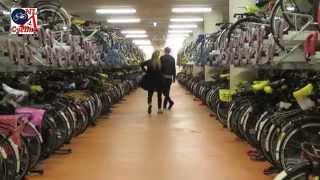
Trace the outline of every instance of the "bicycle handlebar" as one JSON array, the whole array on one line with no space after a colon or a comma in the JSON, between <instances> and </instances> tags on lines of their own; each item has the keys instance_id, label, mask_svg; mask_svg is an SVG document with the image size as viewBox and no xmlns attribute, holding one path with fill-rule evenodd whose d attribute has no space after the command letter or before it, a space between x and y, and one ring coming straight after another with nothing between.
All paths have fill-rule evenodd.
<instances>
[{"instance_id":1,"label":"bicycle handlebar","mask_svg":"<svg viewBox=\"0 0 320 180\"><path fill-rule=\"evenodd\" d=\"M286 82L286 79L282 78L282 79L275 81L271 82L270 85L270 86L274 88L277 87L281 86L282 85Z\"/></svg>"},{"instance_id":2,"label":"bicycle handlebar","mask_svg":"<svg viewBox=\"0 0 320 180\"><path fill-rule=\"evenodd\" d=\"M238 17L253 16L257 16L253 13L235 13L233 17L235 18Z\"/></svg>"}]
</instances>

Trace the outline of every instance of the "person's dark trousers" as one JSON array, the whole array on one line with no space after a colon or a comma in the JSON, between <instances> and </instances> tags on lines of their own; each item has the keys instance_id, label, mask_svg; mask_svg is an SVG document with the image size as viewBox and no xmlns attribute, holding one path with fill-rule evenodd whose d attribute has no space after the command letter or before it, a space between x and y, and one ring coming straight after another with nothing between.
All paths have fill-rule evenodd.
<instances>
[{"instance_id":1,"label":"person's dark trousers","mask_svg":"<svg viewBox=\"0 0 320 180\"><path fill-rule=\"evenodd\" d=\"M173 101L170 97L170 93L172 81L173 80L165 78L164 81L164 92L163 92L165 97L164 102L163 108L166 109L169 102L171 105L173 102Z\"/></svg>"},{"instance_id":2,"label":"person's dark trousers","mask_svg":"<svg viewBox=\"0 0 320 180\"><path fill-rule=\"evenodd\" d=\"M162 107L162 92L161 91L157 91L158 99L158 109L161 109ZM155 91L148 91L148 104L151 105L152 103L152 99L154 92Z\"/></svg>"}]
</instances>

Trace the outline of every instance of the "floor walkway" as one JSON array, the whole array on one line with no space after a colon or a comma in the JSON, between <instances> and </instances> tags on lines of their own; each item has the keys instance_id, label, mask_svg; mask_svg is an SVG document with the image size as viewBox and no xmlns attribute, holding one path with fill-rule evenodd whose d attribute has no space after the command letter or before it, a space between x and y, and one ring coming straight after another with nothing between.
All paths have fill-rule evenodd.
<instances>
[{"instance_id":1,"label":"floor walkway","mask_svg":"<svg viewBox=\"0 0 320 180\"><path fill-rule=\"evenodd\" d=\"M44 162L45 175L39 177L32 177L31 180L271 180L272 178L264 176L262 172L268 164L250 161L246 154L249 149L248 145L236 139L234 135L222 128L219 123L209 116L210 112L205 106L200 106L198 101L194 101L192 96L179 86L175 85L173 91L176 103L173 111L159 116L155 113L150 116L146 114L146 94L141 90L135 91L122 102L115 107L111 115L102 118L97 127L90 129L83 135L73 140L71 147L74 153L65 156L56 155Z\"/></svg>"}]
</instances>

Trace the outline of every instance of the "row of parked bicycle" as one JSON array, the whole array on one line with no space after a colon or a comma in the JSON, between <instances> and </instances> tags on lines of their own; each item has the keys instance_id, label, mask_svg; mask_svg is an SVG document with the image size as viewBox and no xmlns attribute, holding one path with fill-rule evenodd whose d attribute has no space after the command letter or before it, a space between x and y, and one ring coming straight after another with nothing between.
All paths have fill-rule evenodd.
<instances>
[{"instance_id":1,"label":"row of parked bicycle","mask_svg":"<svg viewBox=\"0 0 320 180\"><path fill-rule=\"evenodd\" d=\"M228 70L222 70L214 75L214 81L205 83L203 73L196 77L193 77L183 72L178 75L179 82L207 105L216 115L218 121L240 138L252 146L253 150L249 151L248 154L251 159L257 161L269 161L273 165L264 171L265 175L280 173L276 178L278 180L306 180L319 178L320 148L319 96L319 83L320 73L313 71L307 71L271 70L266 71L262 70L258 71L257 81L251 82L244 82L240 84L236 90L230 90L229 85L229 77Z\"/></svg>"},{"instance_id":2,"label":"row of parked bicycle","mask_svg":"<svg viewBox=\"0 0 320 180\"><path fill-rule=\"evenodd\" d=\"M127 39L120 35L119 30L113 29L97 24L91 24L84 21L81 23L76 23L63 7L59 1L37 0L32 2L31 0L24 0L16 1L9 0L0 2L0 30L5 31L0 33L0 53L1 65L5 67L19 65L23 67L28 66L61 67L68 68L66 67L100 66L113 66L136 65L143 61L144 55L142 51L137 46ZM10 13L6 14L1 12L10 12L11 7L34 7L38 8L38 24L40 29L37 33L30 35L25 35L16 36L10 35Z\"/></svg>"},{"instance_id":3,"label":"row of parked bicycle","mask_svg":"<svg viewBox=\"0 0 320 180\"><path fill-rule=\"evenodd\" d=\"M184 46L179 54L184 63L192 62L198 65L226 66L231 64L236 65L266 65L279 62L281 59L300 49L304 54L306 60L310 61L317 51L319 29L320 13L318 10L319 6L319 0L309 0L305 1L297 0L257 0L256 6L248 6L245 13L239 14L235 14L236 22L232 23L218 23L220 30L212 34L200 35L195 39L186 41Z\"/></svg>"},{"instance_id":4,"label":"row of parked bicycle","mask_svg":"<svg viewBox=\"0 0 320 180\"><path fill-rule=\"evenodd\" d=\"M100 115L111 112L111 107L122 99L126 95L137 87L141 78L141 74L139 69L126 69L112 72L94 71L42 71L35 74L19 73L12 76L3 74L0 75L2 84L0 94L1 94L0 109L0 180L20 180L30 173L37 173L42 174L43 170L38 167L39 162L48 158L53 154L68 154L73 152L64 145L72 143L72 139L82 134L91 126L97 125Z\"/></svg>"}]
</instances>

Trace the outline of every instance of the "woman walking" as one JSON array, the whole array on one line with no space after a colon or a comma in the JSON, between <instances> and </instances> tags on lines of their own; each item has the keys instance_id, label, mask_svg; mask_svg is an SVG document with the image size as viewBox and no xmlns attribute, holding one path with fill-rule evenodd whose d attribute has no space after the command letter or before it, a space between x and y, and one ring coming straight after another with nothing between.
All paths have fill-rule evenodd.
<instances>
[{"instance_id":1,"label":"woman walking","mask_svg":"<svg viewBox=\"0 0 320 180\"><path fill-rule=\"evenodd\" d=\"M160 52L161 51L157 50L153 52L152 57L150 60L146 61L141 64L142 70L147 73L146 74L143 79L142 86L144 89L148 91L148 113L151 114L152 112L152 99L154 92L157 92L158 100L158 113L163 113L162 108L162 100L163 84L162 86L163 80L161 70Z\"/></svg>"}]
</instances>

